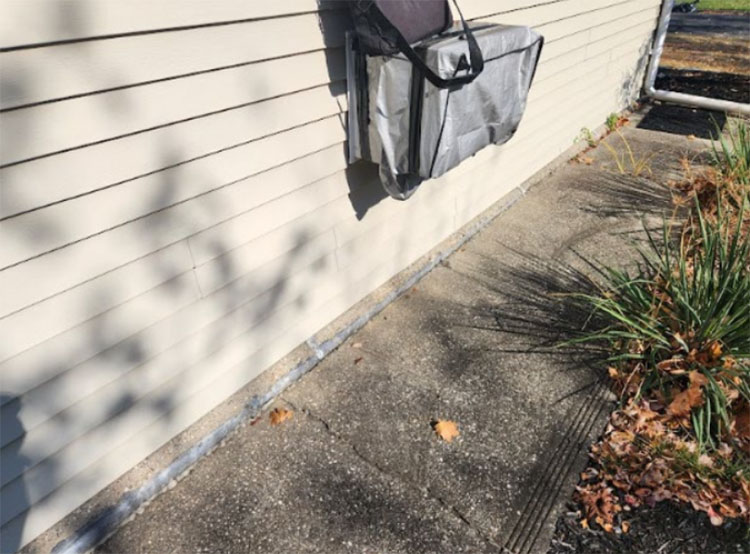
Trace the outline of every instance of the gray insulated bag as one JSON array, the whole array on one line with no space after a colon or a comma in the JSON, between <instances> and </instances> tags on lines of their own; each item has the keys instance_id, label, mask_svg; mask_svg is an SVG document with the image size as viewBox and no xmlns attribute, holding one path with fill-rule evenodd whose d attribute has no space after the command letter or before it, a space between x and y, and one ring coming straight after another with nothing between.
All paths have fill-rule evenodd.
<instances>
[{"instance_id":1,"label":"gray insulated bag","mask_svg":"<svg viewBox=\"0 0 750 554\"><path fill-rule=\"evenodd\" d=\"M368 55L359 47L357 33L347 34L348 132L350 164L360 158L379 164L381 182L390 196L402 200L408 198L423 180L439 177L489 144L502 144L512 137L520 123L543 43L543 37L531 28L475 22L467 25L462 16L460 23L437 35L411 46L400 40L399 53L392 55Z\"/></svg>"}]
</instances>

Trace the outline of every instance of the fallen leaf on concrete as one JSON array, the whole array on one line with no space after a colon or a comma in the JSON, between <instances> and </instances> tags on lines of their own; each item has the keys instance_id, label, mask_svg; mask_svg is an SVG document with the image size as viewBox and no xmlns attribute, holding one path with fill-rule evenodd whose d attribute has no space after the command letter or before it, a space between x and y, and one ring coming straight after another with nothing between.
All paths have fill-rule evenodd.
<instances>
[{"instance_id":1,"label":"fallen leaf on concrete","mask_svg":"<svg viewBox=\"0 0 750 554\"><path fill-rule=\"evenodd\" d=\"M363 356L362 358L361 356L354 359L354 363L355 365L359 363L363 360Z\"/></svg>"},{"instance_id":2,"label":"fallen leaf on concrete","mask_svg":"<svg viewBox=\"0 0 750 554\"><path fill-rule=\"evenodd\" d=\"M282 408L276 408L269 413L269 418L271 425L278 425L289 419L293 418L293 412L289 410Z\"/></svg>"},{"instance_id":3,"label":"fallen leaf on concrete","mask_svg":"<svg viewBox=\"0 0 750 554\"><path fill-rule=\"evenodd\" d=\"M437 420L433 425L433 429L440 438L447 442L451 442L455 437L459 436L458 426L455 422L448 420Z\"/></svg>"}]
</instances>

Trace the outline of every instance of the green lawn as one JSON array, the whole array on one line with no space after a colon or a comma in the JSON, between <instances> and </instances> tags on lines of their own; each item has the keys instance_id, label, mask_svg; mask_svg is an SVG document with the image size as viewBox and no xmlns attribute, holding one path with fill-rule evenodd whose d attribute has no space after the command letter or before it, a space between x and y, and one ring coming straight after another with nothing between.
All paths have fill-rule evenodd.
<instances>
[{"instance_id":1,"label":"green lawn","mask_svg":"<svg viewBox=\"0 0 750 554\"><path fill-rule=\"evenodd\" d=\"M701 0L698 5L698 10L733 10L750 11L750 0Z\"/></svg>"}]
</instances>

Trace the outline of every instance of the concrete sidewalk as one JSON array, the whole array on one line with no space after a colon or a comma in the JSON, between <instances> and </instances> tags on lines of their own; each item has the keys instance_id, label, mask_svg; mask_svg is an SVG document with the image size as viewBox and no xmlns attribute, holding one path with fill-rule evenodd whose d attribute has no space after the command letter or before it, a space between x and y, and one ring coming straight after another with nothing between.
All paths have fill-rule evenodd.
<instances>
[{"instance_id":1,"label":"concrete sidewalk","mask_svg":"<svg viewBox=\"0 0 750 554\"><path fill-rule=\"evenodd\" d=\"M586 258L620 264L634 256L629 242L642 238L641 216L645 213L647 225L660 225L659 214L669 207L668 193L649 180L611 173L612 157L601 147L590 153L592 165L569 163L544 180L403 297L392 304L275 403L294 412L293 418L276 427L269 424L267 415L233 435L224 446L200 462L189 475L98 548L98 552L508 552L519 553L546 552L556 519L585 465L587 445L600 433L612 405L605 388L600 357L595 351L563 351L554 346L581 326L587 314L573 312L551 295L585 283ZM678 176L681 154L697 155L707 144L699 140L630 128L624 131L636 153L656 153L650 164L658 180ZM438 418L457 421L461 435L450 444L437 439L430 422Z\"/></svg>"}]
</instances>

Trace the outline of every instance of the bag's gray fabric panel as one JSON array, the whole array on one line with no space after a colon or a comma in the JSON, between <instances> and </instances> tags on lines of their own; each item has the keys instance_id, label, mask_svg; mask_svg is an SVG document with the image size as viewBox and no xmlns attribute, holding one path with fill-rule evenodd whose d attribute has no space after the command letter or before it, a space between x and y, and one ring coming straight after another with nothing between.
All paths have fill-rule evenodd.
<instances>
[{"instance_id":1,"label":"bag's gray fabric panel","mask_svg":"<svg viewBox=\"0 0 750 554\"><path fill-rule=\"evenodd\" d=\"M501 144L510 139L519 124L525 108L527 94L540 46L539 34L527 27L494 26L474 33L485 57L485 69L471 84L455 89L438 89L429 83L426 84L422 120L422 133L419 174L426 178L438 177L489 144ZM426 62L438 69L442 77L455 74L460 57L466 52L465 41L453 38L426 49Z\"/></svg>"},{"instance_id":2,"label":"bag's gray fabric panel","mask_svg":"<svg viewBox=\"0 0 750 554\"><path fill-rule=\"evenodd\" d=\"M389 194L401 199L408 197L416 185L414 178L428 179L440 176L489 144L502 144L511 138L521 120L542 41L541 36L531 28L519 26L507 26L474 22L472 27L485 59L484 71L471 83L442 90L426 81L422 98L421 131L419 146L419 163L416 173L411 175L411 190L398 192L398 179L409 173L410 127L412 64L402 56L367 56L369 106L358 109L368 109L369 125L367 132L371 161L380 164L381 180ZM467 72L462 58L468 57L466 43L455 26L445 34L422 43L418 48L428 65L444 79Z\"/></svg>"}]
</instances>

